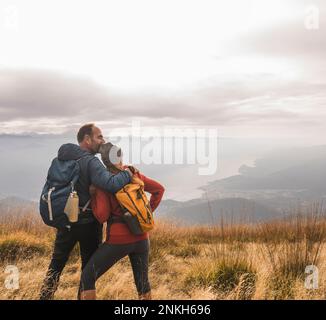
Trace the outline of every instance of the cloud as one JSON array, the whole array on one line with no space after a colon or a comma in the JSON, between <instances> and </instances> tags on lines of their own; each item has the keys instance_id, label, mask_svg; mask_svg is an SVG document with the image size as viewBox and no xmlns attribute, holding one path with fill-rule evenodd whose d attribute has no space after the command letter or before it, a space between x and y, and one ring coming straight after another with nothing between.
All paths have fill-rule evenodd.
<instances>
[{"instance_id":1,"label":"cloud","mask_svg":"<svg viewBox=\"0 0 326 320\"><path fill-rule=\"evenodd\" d=\"M114 104L113 98L109 97L106 91L100 86L87 79L83 79L66 76L58 73L46 71L24 70L0 70L0 116L2 121L7 121L19 119L46 118L61 118L77 116L81 113L88 111L97 106L102 107Z\"/></svg>"},{"instance_id":2,"label":"cloud","mask_svg":"<svg viewBox=\"0 0 326 320\"><path fill-rule=\"evenodd\" d=\"M181 90L140 93L122 93L115 92L94 82L90 79L68 76L53 72L26 70L1 70L0 75L0 121L4 127L10 125L33 128L36 132L38 126L42 132L42 127L60 126L67 129L85 122L94 121L102 121L118 125L129 124L132 119L139 118L146 124L157 126L171 124L228 126L265 124L270 125L280 125L317 123L326 114L323 110L326 100L326 83L312 83L303 81L280 81L273 75L259 74L254 77L246 76L231 81L213 80L204 86L199 85L189 90Z\"/></svg>"}]
</instances>

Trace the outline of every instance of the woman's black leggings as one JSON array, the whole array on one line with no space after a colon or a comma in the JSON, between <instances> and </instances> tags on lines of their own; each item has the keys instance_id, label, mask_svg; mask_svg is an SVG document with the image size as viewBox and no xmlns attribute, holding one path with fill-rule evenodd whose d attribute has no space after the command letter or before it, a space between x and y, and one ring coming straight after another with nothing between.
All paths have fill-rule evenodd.
<instances>
[{"instance_id":1,"label":"woman's black leggings","mask_svg":"<svg viewBox=\"0 0 326 320\"><path fill-rule=\"evenodd\" d=\"M151 290L148 278L149 247L149 240L148 239L129 244L113 244L103 243L92 256L83 270L81 277L81 290L83 291L95 289L96 280L100 277L119 260L128 255L131 263L135 282L138 294L143 294L147 293Z\"/></svg>"}]
</instances>

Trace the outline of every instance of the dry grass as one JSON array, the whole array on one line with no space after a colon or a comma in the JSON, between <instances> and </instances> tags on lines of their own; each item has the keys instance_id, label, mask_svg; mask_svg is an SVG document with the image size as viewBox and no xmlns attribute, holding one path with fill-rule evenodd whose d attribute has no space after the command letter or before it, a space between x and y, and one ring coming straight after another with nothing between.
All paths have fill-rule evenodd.
<instances>
[{"instance_id":1,"label":"dry grass","mask_svg":"<svg viewBox=\"0 0 326 320\"><path fill-rule=\"evenodd\" d=\"M228 225L222 220L218 225L211 227L179 227L160 220L151 235L150 276L154 299L326 299L326 277L324 266L326 251L323 245L326 234L326 222L322 214L324 210L316 204L304 212L298 210L290 217L263 224L233 223ZM54 231L43 224L34 213L16 216L12 213L0 219L0 299L38 299L38 294L50 260L54 236ZM99 299L136 299L137 295L133 281L133 277L129 261L125 258L112 267L97 283ZM64 271L55 299L75 299L80 275L80 266L78 258L78 250L76 247ZM7 276L4 271L9 264L18 266L20 274L20 288L16 290L6 289L4 283ZM316 265L319 270L319 289L306 289L304 285L306 265Z\"/></svg>"}]
</instances>

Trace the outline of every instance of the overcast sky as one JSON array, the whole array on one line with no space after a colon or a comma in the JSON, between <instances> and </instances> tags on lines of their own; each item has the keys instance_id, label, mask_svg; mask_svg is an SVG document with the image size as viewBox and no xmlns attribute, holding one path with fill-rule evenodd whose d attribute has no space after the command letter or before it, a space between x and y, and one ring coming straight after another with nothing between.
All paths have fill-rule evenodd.
<instances>
[{"instance_id":1,"label":"overcast sky","mask_svg":"<svg viewBox=\"0 0 326 320\"><path fill-rule=\"evenodd\" d=\"M326 35L326 5L324 0L248 0L198 1L184 0L54 1L45 0L13 1L0 0L0 133L38 132L56 133L77 129L83 122L96 121L108 135L113 127L128 127L133 119L139 119L144 126L172 126L217 127L221 136L236 137L266 137L302 139L312 143L325 143L326 122ZM319 28L315 30L306 29L315 13L308 8L314 4L319 10Z\"/></svg>"}]
</instances>

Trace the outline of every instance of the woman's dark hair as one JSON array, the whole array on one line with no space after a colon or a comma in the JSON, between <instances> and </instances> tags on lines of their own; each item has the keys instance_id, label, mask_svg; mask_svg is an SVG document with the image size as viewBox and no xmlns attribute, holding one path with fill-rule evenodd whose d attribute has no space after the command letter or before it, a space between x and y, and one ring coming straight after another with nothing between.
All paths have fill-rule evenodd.
<instances>
[{"instance_id":1,"label":"woman's dark hair","mask_svg":"<svg viewBox=\"0 0 326 320\"><path fill-rule=\"evenodd\" d=\"M82 126L79 130L77 135L77 139L78 143L81 143L86 135L92 136L93 132L93 127L96 126L92 123L88 124L86 124Z\"/></svg>"},{"instance_id":2,"label":"woman's dark hair","mask_svg":"<svg viewBox=\"0 0 326 320\"><path fill-rule=\"evenodd\" d=\"M100 147L99 152L101 155L102 160L105 165L108 169L108 170L112 172L115 172L120 171L114 166L121 160L122 154L122 150L118 146L111 144L113 143L107 142L109 143L102 144Z\"/></svg>"}]
</instances>

